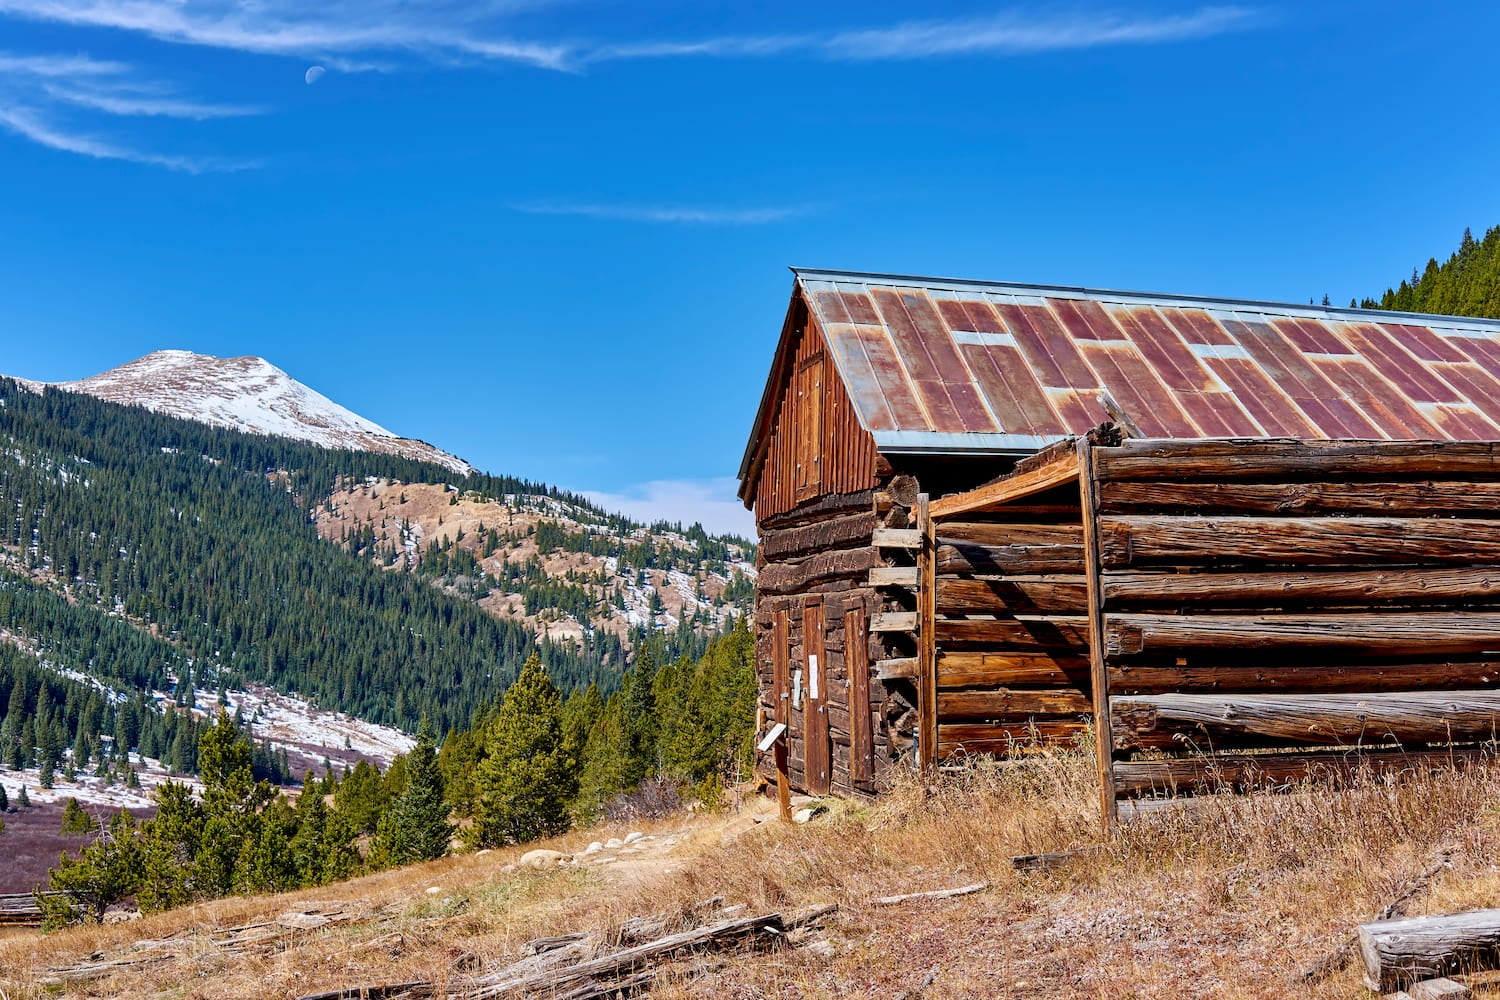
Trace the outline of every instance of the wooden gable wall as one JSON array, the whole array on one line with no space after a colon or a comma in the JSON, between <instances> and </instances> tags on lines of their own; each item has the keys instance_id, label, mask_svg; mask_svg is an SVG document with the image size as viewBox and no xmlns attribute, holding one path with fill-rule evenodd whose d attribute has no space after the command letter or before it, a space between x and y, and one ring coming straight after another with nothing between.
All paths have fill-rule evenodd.
<instances>
[{"instance_id":1,"label":"wooden gable wall","mask_svg":"<svg viewBox=\"0 0 1500 1000\"><path fill-rule=\"evenodd\" d=\"M800 299L794 309L790 340L777 373L779 392L757 480L754 507L757 521L789 511L801 503L829 494L854 493L877 486L875 442L861 425L821 333Z\"/></svg>"}]
</instances>

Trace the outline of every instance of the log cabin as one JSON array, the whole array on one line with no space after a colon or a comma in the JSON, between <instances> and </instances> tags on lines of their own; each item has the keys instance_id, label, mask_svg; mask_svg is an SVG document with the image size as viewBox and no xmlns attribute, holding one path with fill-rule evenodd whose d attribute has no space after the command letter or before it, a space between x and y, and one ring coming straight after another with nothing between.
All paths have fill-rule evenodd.
<instances>
[{"instance_id":1,"label":"log cabin","mask_svg":"<svg viewBox=\"0 0 1500 1000\"><path fill-rule=\"evenodd\" d=\"M765 749L758 766L800 792L876 795L899 766L929 768L973 754L1022 754L1063 743L1095 746L1103 819L1112 823L1123 799L1271 785L1363 767L1410 767L1486 753L1500 726L1500 321L1074 288L795 269L792 297L740 470L741 498L757 519L760 547L755 619Z\"/></svg>"}]
</instances>

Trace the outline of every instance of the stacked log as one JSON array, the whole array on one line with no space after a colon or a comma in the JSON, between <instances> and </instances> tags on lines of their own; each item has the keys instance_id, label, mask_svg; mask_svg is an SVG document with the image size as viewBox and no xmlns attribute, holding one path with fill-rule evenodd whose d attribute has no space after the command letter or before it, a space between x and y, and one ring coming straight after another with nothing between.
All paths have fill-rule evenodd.
<instances>
[{"instance_id":1,"label":"stacked log","mask_svg":"<svg viewBox=\"0 0 1500 1000\"><path fill-rule=\"evenodd\" d=\"M1102 667L1108 683L1112 773L1105 778L1122 795L1297 781L1299 777L1364 766L1424 767L1434 758L1462 759L1481 754L1500 732L1500 452L1493 444L1263 441L1146 442L1094 449Z\"/></svg>"}]
</instances>

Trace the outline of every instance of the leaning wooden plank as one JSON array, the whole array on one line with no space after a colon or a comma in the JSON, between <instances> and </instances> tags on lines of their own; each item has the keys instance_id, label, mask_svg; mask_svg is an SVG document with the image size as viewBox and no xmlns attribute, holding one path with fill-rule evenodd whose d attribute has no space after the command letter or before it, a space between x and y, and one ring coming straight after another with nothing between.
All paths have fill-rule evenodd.
<instances>
[{"instance_id":1,"label":"leaning wooden plank","mask_svg":"<svg viewBox=\"0 0 1500 1000\"><path fill-rule=\"evenodd\" d=\"M1367 985L1383 993L1410 988L1412 984L1456 974L1500 969L1500 908L1455 914L1430 916L1369 923L1359 926L1360 954L1365 967Z\"/></svg>"},{"instance_id":2,"label":"leaning wooden plank","mask_svg":"<svg viewBox=\"0 0 1500 1000\"><path fill-rule=\"evenodd\" d=\"M1404 516L1458 515L1491 515L1500 508L1500 481L1434 481L1423 479L1408 481L1362 482L1357 481L1276 483L1214 482L1110 482L1100 484L1100 506L1103 513L1211 513L1343 515L1394 514Z\"/></svg>"},{"instance_id":3,"label":"leaning wooden plank","mask_svg":"<svg viewBox=\"0 0 1500 1000\"><path fill-rule=\"evenodd\" d=\"M1477 655L1500 648L1500 612L1427 612L1419 613L1381 613L1253 615L1191 615L1107 614L1105 652L1113 658L1157 652L1207 650L1232 650L1238 653L1260 650L1303 649L1339 650L1348 654L1446 656Z\"/></svg>"},{"instance_id":4,"label":"leaning wooden plank","mask_svg":"<svg viewBox=\"0 0 1500 1000\"><path fill-rule=\"evenodd\" d=\"M989 580L940 577L937 583L936 609L939 614L999 613L1085 613L1087 606L1086 582L1082 575L1060 574L1035 576L1018 576Z\"/></svg>"},{"instance_id":5,"label":"leaning wooden plank","mask_svg":"<svg viewBox=\"0 0 1500 1000\"><path fill-rule=\"evenodd\" d=\"M1324 479L1349 475L1379 477L1410 474L1441 478L1477 476L1500 477L1500 446L1486 442L1384 442L1244 439L1220 441L1174 441L1152 440L1127 441L1120 447L1098 449L1097 476L1100 481L1126 479L1181 479L1197 477L1220 479L1302 476Z\"/></svg>"},{"instance_id":6,"label":"leaning wooden plank","mask_svg":"<svg viewBox=\"0 0 1500 1000\"><path fill-rule=\"evenodd\" d=\"M985 645L997 650L1016 651L1068 650L1087 651L1087 620L1079 616L1028 616L992 619L938 619L935 624L938 644L958 644Z\"/></svg>"},{"instance_id":7,"label":"leaning wooden plank","mask_svg":"<svg viewBox=\"0 0 1500 1000\"><path fill-rule=\"evenodd\" d=\"M979 651L940 650L937 663L937 681L940 689L987 686L996 687L1020 685L1069 687L1079 690L1088 690L1090 685L1090 666L1086 656L1039 652L998 653Z\"/></svg>"},{"instance_id":8,"label":"leaning wooden plank","mask_svg":"<svg viewBox=\"0 0 1500 1000\"><path fill-rule=\"evenodd\" d=\"M1239 790L1280 787L1308 780L1337 783L1363 771L1388 773L1440 771L1468 763L1494 760L1494 752L1478 748L1454 748L1437 751L1377 750L1271 753L1247 755L1208 755L1171 759L1117 761L1112 765L1116 789L1121 797L1157 794L1182 794L1231 789Z\"/></svg>"},{"instance_id":9,"label":"leaning wooden plank","mask_svg":"<svg viewBox=\"0 0 1500 1000\"><path fill-rule=\"evenodd\" d=\"M1103 577L1103 594L1108 607L1155 605L1173 610L1194 606L1252 605L1267 606L1364 605L1376 603L1436 604L1463 603L1467 605L1500 602L1500 573L1492 566L1433 568L1332 569L1292 572L1112 572Z\"/></svg>"},{"instance_id":10,"label":"leaning wooden plank","mask_svg":"<svg viewBox=\"0 0 1500 1000\"><path fill-rule=\"evenodd\" d=\"M955 888L877 897L871 901L873 905L883 906L896 905L910 901L954 898L974 894L988 889L991 884L988 880Z\"/></svg>"},{"instance_id":11,"label":"leaning wooden plank","mask_svg":"<svg viewBox=\"0 0 1500 1000\"><path fill-rule=\"evenodd\" d=\"M1129 659L1109 666L1110 690L1117 695L1261 693L1266 694L1380 692L1387 691L1478 689L1500 685L1500 662L1492 659L1468 661L1451 660L1417 663L1384 663L1379 661L1296 658L1261 656L1250 662L1206 662L1178 665L1173 657L1166 662L1138 664Z\"/></svg>"},{"instance_id":12,"label":"leaning wooden plank","mask_svg":"<svg viewBox=\"0 0 1500 1000\"><path fill-rule=\"evenodd\" d=\"M1463 742L1493 739L1500 730L1500 690L1444 692L1396 692L1351 694L1225 695L1166 694L1149 696L1110 697L1111 723L1117 749L1154 748L1189 749L1198 746L1261 745L1272 742L1312 745L1376 745L1394 743Z\"/></svg>"},{"instance_id":13,"label":"leaning wooden plank","mask_svg":"<svg viewBox=\"0 0 1500 1000\"><path fill-rule=\"evenodd\" d=\"M1291 517L1207 517L1163 515L1150 517L1118 516L1101 519L1100 549L1104 567L1111 569L1158 564L1209 563L1238 563L1316 565L1355 565L1393 562L1478 564L1500 562L1500 520L1393 517L1325 518Z\"/></svg>"},{"instance_id":14,"label":"leaning wooden plank","mask_svg":"<svg viewBox=\"0 0 1500 1000\"><path fill-rule=\"evenodd\" d=\"M967 492L941 498L931 502L931 516L941 519L972 511L995 508L1074 481L1078 476L1077 456L1069 451L1057 455L1053 460L1029 469L1018 471L1014 474Z\"/></svg>"},{"instance_id":15,"label":"leaning wooden plank","mask_svg":"<svg viewBox=\"0 0 1500 1000\"><path fill-rule=\"evenodd\" d=\"M1088 714L1092 708L1090 696L1075 689L1025 690L998 689L977 691L940 691L938 697L938 714L943 719L970 718L992 719L1026 717L1034 715L1075 716Z\"/></svg>"}]
</instances>

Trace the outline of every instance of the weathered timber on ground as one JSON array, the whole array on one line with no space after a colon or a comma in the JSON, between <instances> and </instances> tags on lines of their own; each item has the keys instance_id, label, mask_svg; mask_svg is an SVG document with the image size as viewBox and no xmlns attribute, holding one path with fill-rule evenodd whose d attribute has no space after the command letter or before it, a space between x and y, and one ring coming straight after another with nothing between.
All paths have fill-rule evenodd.
<instances>
[{"instance_id":1,"label":"weathered timber on ground","mask_svg":"<svg viewBox=\"0 0 1500 1000\"><path fill-rule=\"evenodd\" d=\"M1454 914L1429 916L1374 922L1360 926L1358 930L1360 955L1364 965L1367 984L1382 993L1406 988L1421 981L1500 968L1500 910L1491 909Z\"/></svg>"}]
</instances>

